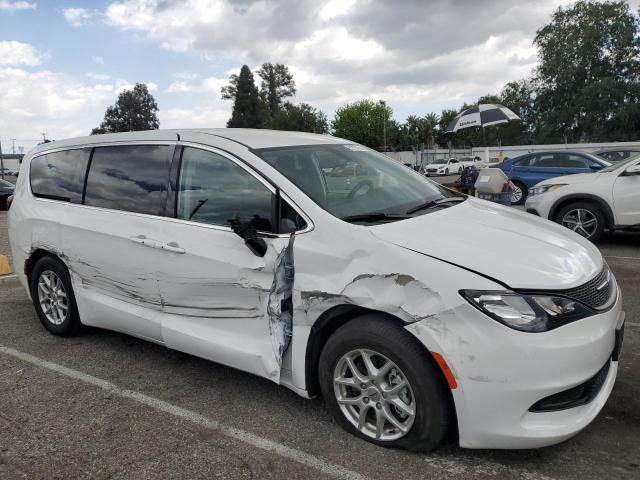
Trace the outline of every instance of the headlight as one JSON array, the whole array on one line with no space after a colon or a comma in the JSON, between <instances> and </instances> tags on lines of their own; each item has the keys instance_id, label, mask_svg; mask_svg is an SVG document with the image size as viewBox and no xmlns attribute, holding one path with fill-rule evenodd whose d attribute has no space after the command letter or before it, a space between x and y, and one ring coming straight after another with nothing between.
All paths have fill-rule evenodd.
<instances>
[{"instance_id":1,"label":"headlight","mask_svg":"<svg viewBox=\"0 0 640 480\"><path fill-rule=\"evenodd\" d=\"M533 295L520 294L510 291L485 291L463 290L459 292L475 307L492 318L507 326L517 330L528 332L542 332L551 330L571 322L593 315L595 312L582 304L578 302L564 297L532 294Z\"/></svg>"},{"instance_id":2,"label":"headlight","mask_svg":"<svg viewBox=\"0 0 640 480\"><path fill-rule=\"evenodd\" d=\"M553 191L561 187L567 185L565 184L546 184L548 185L543 185L534 187L529 190L530 195L539 195L544 193Z\"/></svg>"}]
</instances>

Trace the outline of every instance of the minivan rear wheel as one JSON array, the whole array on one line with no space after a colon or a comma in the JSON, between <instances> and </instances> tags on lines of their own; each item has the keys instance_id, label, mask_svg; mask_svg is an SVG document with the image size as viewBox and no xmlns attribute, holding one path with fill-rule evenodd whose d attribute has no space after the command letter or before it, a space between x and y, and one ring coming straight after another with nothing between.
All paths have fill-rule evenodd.
<instances>
[{"instance_id":1,"label":"minivan rear wheel","mask_svg":"<svg viewBox=\"0 0 640 480\"><path fill-rule=\"evenodd\" d=\"M53 334L61 336L72 336L79 332L81 325L68 271L65 265L55 257L48 255L39 259L33 267L30 277L30 292L38 317L45 328Z\"/></svg>"},{"instance_id":2,"label":"minivan rear wheel","mask_svg":"<svg viewBox=\"0 0 640 480\"><path fill-rule=\"evenodd\" d=\"M330 337L321 354L319 364L319 376L322 393L326 403L338 423L349 432L359 437L384 447L397 447L415 451L428 451L437 448L442 442L449 430L452 412L450 398L441 374L429 354L416 339L383 316L368 314L353 320L341 327Z\"/></svg>"}]
</instances>

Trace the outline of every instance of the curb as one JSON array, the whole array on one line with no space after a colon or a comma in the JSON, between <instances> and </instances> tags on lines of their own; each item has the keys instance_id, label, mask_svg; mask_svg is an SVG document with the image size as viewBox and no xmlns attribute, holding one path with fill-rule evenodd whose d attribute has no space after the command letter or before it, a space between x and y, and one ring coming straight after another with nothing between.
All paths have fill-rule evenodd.
<instances>
[{"instance_id":1,"label":"curb","mask_svg":"<svg viewBox=\"0 0 640 480\"><path fill-rule=\"evenodd\" d=\"M19 283L18 277L14 274L9 274L11 275L0 275L0 287L5 286L14 285L18 285Z\"/></svg>"},{"instance_id":2,"label":"curb","mask_svg":"<svg viewBox=\"0 0 640 480\"><path fill-rule=\"evenodd\" d=\"M0 276L3 275L11 274L12 272L7 256L4 255L0 255Z\"/></svg>"}]
</instances>

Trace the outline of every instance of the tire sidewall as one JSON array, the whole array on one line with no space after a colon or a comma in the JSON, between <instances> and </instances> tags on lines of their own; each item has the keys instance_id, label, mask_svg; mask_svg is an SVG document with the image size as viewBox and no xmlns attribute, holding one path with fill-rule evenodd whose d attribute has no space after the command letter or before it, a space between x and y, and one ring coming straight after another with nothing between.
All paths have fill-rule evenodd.
<instances>
[{"instance_id":1,"label":"tire sidewall","mask_svg":"<svg viewBox=\"0 0 640 480\"><path fill-rule=\"evenodd\" d=\"M68 336L73 335L79 331L81 324L79 317L75 298L72 287L70 276L66 267L59 259L51 256L44 256L38 260L34 266L29 279L30 292L35 309L39 319L45 328L52 333L61 336ZM38 282L41 275L45 270L50 270L57 274L63 283L67 296L68 304L67 316L63 323L56 325L50 322L46 317L39 303L38 290Z\"/></svg>"},{"instance_id":2,"label":"tire sidewall","mask_svg":"<svg viewBox=\"0 0 640 480\"><path fill-rule=\"evenodd\" d=\"M451 414L446 389L443 385L440 372L434 369L433 360L423 348L414 349L424 355L413 355L406 359L402 354L408 346L371 331L360 330L357 337L344 334L348 332L336 333L329 339L321 355L319 376L321 389L326 402L338 422L344 429L365 440L384 447L397 447L417 451L429 451L439 446L447 432ZM370 349L384 355L395 363L402 371L411 385L416 405L416 417L409 433L397 440L387 441L376 440L361 433L346 419L336 400L333 385L333 373L340 358L349 351L359 349ZM408 333L404 332L408 342L415 341Z\"/></svg>"},{"instance_id":3,"label":"tire sidewall","mask_svg":"<svg viewBox=\"0 0 640 480\"><path fill-rule=\"evenodd\" d=\"M597 230L589 237L585 237L576 232L573 232L585 239L595 243L601 238L604 231L606 222L605 217L601 210L596 206L587 202L576 202L565 206L559 211L555 221L564 227L562 224L562 220L569 211L579 209L587 210L594 215L597 220Z\"/></svg>"}]
</instances>

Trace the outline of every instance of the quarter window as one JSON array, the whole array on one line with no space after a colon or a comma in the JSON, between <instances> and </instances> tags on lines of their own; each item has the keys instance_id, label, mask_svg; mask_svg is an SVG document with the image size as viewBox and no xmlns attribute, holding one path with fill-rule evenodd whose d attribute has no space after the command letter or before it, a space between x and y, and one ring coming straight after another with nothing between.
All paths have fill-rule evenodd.
<instances>
[{"instance_id":1,"label":"quarter window","mask_svg":"<svg viewBox=\"0 0 640 480\"><path fill-rule=\"evenodd\" d=\"M32 159L30 166L30 179L32 192L35 196L78 203L82 203L82 195L87 166L89 160L91 149L75 149L42 155Z\"/></svg>"},{"instance_id":2,"label":"quarter window","mask_svg":"<svg viewBox=\"0 0 640 480\"><path fill-rule=\"evenodd\" d=\"M163 215L173 147L157 145L136 145L134 146L100 147L95 149L89 170L85 198L86 205L125 211L155 215Z\"/></svg>"},{"instance_id":3,"label":"quarter window","mask_svg":"<svg viewBox=\"0 0 640 480\"><path fill-rule=\"evenodd\" d=\"M232 161L218 154L194 148L186 147L183 151L178 183L177 218L214 225L229 225L233 219L248 221L258 230L265 232L274 232L273 211L274 194L254 176Z\"/></svg>"}]
</instances>

